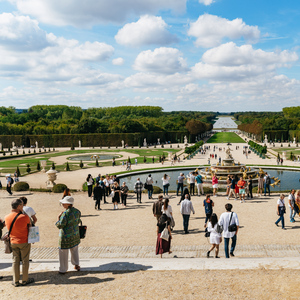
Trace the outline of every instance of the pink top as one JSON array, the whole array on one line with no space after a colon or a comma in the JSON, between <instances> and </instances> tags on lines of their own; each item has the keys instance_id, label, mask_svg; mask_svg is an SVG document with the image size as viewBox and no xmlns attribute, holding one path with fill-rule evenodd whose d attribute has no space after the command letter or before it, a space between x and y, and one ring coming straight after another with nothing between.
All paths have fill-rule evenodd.
<instances>
[{"instance_id":1,"label":"pink top","mask_svg":"<svg viewBox=\"0 0 300 300\"><path fill-rule=\"evenodd\" d=\"M216 176L213 176L212 179L212 185L217 184L218 184L218 180Z\"/></svg>"}]
</instances>

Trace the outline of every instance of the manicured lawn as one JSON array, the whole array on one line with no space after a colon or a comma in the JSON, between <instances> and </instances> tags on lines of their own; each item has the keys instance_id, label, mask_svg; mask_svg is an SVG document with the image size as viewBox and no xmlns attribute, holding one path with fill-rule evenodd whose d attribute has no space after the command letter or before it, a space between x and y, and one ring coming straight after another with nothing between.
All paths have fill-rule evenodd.
<instances>
[{"instance_id":1,"label":"manicured lawn","mask_svg":"<svg viewBox=\"0 0 300 300\"><path fill-rule=\"evenodd\" d=\"M232 132L218 132L214 134L206 143L246 143L243 139L239 137L236 133Z\"/></svg>"}]
</instances>

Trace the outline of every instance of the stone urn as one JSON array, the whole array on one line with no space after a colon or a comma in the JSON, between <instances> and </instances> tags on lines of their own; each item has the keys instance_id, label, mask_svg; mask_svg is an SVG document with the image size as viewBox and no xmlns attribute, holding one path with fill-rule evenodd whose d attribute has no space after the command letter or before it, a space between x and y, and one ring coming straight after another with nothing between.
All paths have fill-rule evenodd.
<instances>
[{"instance_id":1,"label":"stone urn","mask_svg":"<svg viewBox=\"0 0 300 300\"><path fill-rule=\"evenodd\" d=\"M48 177L48 179L46 183L47 183L47 187L49 188L53 187L56 183L54 182L57 178L57 171L52 169L52 167L50 170L46 172L46 173Z\"/></svg>"},{"instance_id":2,"label":"stone urn","mask_svg":"<svg viewBox=\"0 0 300 300\"><path fill-rule=\"evenodd\" d=\"M46 172L45 168L47 164L47 161L45 160L40 160L40 164L42 168L41 172L45 173Z\"/></svg>"}]
</instances>

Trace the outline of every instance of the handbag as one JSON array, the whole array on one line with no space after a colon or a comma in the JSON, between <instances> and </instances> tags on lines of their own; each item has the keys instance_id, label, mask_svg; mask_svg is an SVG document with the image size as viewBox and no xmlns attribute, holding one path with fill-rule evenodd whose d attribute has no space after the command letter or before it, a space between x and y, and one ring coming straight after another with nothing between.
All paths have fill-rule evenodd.
<instances>
[{"instance_id":1,"label":"handbag","mask_svg":"<svg viewBox=\"0 0 300 300\"><path fill-rule=\"evenodd\" d=\"M217 223L217 228L216 229L217 233L222 234L223 230L223 226L218 224Z\"/></svg>"},{"instance_id":2,"label":"handbag","mask_svg":"<svg viewBox=\"0 0 300 300\"><path fill-rule=\"evenodd\" d=\"M39 228L38 226L34 226L29 228L28 239L28 243L35 243L40 241Z\"/></svg>"},{"instance_id":3,"label":"handbag","mask_svg":"<svg viewBox=\"0 0 300 300\"><path fill-rule=\"evenodd\" d=\"M232 217L233 213L232 211L229 223L228 230L230 232L234 232L238 229L237 228L236 224L234 224L230 225L230 224Z\"/></svg>"},{"instance_id":4,"label":"handbag","mask_svg":"<svg viewBox=\"0 0 300 300\"><path fill-rule=\"evenodd\" d=\"M166 221L166 225L164 229L161 233L160 238L163 239L167 241L169 240L169 235L167 222Z\"/></svg>"},{"instance_id":5,"label":"handbag","mask_svg":"<svg viewBox=\"0 0 300 300\"><path fill-rule=\"evenodd\" d=\"M9 231L4 234L1 238L1 239L4 243L4 253L8 254L12 253L12 249L10 239L10 234L13 226L16 220L21 213L22 215L22 212L19 212L15 217L13 220L11 225Z\"/></svg>"},{"instance_id":6,"label":"handbag","mask_svg":"<svg viewBox=\"0 0 300 300\"><path fill-rule=\"evenodd\" d=\"M82 226L82 221L80 221L81 226L80 224L78 227L79 227L79 231L80 239L84 239L86 235L87 227L88 226L83 225Z\"/></svg>"},{"instance_id":7,"label":"handbag","mask_svg":"<svg viewBox=\"0 0 300 300\"><path fill-rule=\"evenodd\" d=\"M209 233L208 228L206 228L205 231L205 237L210 237L210 231Z\"/></svg>"}]
</instances>

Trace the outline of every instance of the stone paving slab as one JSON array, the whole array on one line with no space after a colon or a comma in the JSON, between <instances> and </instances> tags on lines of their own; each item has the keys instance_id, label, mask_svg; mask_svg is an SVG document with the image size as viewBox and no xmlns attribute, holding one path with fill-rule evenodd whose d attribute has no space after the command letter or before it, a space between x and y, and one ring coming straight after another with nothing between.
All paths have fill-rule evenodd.
<instances>
[{"instance_id":1,"label":"stone paving slab","mask_svg":"<svg viewBox=\"0 0 300 300\"><path fill-rule=\"evenodd\" d=\"M103 246L101 247L80 247L80 258L83 259L117 258L153 258L157 257L155 254L155 246ZM237 257L249 258L250 257L300 257L300 245L237 245L235 253ZM206 254L211 244L206 245L176 246L171 247L173 252L172 256L176 256L182 258L201 258L206 257ZM31 257L33 260L46 259L58 259L58 250L54 247L36 247L33 244L31 251ZM0 259L5 259L10 257L10 255L4 253L3 246L2 244L0 247ZM223 244L220 245L220 256L225 256Z\"/></svg>"}]
</instances>

